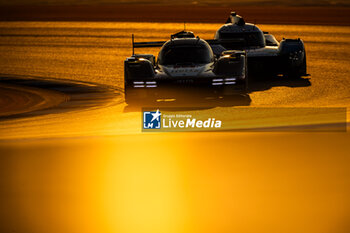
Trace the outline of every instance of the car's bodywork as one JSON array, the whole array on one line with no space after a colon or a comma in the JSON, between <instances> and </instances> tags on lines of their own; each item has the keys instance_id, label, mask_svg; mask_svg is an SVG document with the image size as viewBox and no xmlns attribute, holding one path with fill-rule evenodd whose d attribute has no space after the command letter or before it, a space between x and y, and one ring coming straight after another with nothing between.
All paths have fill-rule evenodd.
<instances>
[{"instance_id":1,"label":"car's bodywork","mask_svg":"<svg viewBox=\"0 0 350 233\"><path fill-rule=\"evenodd\" d=\"M247 64L245 51L238 51L226 50L218 56L215 56L211 47L208 42L195 36L192 32L183 31L171 36L171 39L165 42L143 42L135 43L133 39L133 55L125 60L124 65L125 99L127 103L136 102L145 98L159 99L160 98L172 98L183 92L187 89L192 93L200 93L220 95L230 95L245 92L247 87ZM145 47L161 47L157 60L154 55L148 54L134 54L134 48Z\"/></svg>"},{"instance_id":2,"label":"car's bodywork","mask_svg":"<svg viewBox=\"0 0 350 233\"><path fill-rule=\"evenodd\" d=\"M220 41L220 45L213 45L217 48L213 49L219 55L222 51L236 49L246 51L248 60L248 70L250 74L261 76L282 74L292 77L298 77L306 75L306 54L304 44L301 39L282 39L279 43L275 38L275 37L267 32L263 32L255 24L246 23L242 17L233 12L232 12L224 25L218 29L215 35L215 40Z\"/></svg>"}]
</instances>

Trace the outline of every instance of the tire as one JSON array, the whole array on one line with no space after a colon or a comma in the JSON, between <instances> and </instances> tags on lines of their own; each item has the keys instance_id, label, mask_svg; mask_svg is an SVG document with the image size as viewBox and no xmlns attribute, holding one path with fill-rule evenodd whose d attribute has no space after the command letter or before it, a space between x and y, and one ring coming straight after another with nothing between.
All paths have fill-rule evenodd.
<instances>
[{"instance_id":1,"label":"tire","mask_svg":"<svg viewBox=\"0 0 350 233\"><path fill-rule=\"evenodd\" d=\"M245 82L243 91L246 93L250 92L249 91L249 78L247 73L245 77Z\"/></svg>"},{"instance_id":2,"label":"tire","mask_svg":"<svg viewBox=\"0 0 350 233\"><path fill-rule=\"evenodd\" d=\"M306 75L307 73L307 69L306 56L306 52L304 51L303 63L300 69L301 75Z\"/></svg>"}]
</instances>

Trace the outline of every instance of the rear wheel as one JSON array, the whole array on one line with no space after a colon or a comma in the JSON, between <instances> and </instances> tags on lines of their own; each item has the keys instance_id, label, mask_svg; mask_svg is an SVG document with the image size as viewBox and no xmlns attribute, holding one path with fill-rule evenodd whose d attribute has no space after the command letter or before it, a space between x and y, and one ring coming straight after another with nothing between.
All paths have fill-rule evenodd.
<instances>
[{"instance_id":1,"label":"rear wheel","mask_svg":"<svg viewBox=\"0 0 350 233\"><path fill-rule=\"evenodd\" d=\"M249 81L248 74L246 74L244 84L243 91L246 93L250 92L249 91Z\"/></svg>"}]
</instances>

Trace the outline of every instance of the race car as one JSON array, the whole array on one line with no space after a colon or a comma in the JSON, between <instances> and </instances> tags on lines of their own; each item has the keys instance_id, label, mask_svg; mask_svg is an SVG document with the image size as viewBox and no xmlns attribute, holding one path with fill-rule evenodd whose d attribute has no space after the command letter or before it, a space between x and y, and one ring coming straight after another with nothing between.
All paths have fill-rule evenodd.
<instances>
[{"instance_id":1,"label":"race car","mask_svg":"<svg viewBox=\"0 0 350 233\"><path fill-rule=\"evenodd\" d=\"M137 102L144 99L153 100L169 98L176 98L182 93L187 92L192 96L204 94L205 95L228 96L246 92L248 80L247 73L247 60L245 51L237 50L225 50L216 57L208 42L204 40L194 36L193 32L186 31L182 31L171 36L170 40L166 41L150 42L134 42L134 35L132 38L133 56L127 58L124 62L125 101L129 104ZM134 48L161 47L156 61L154 54L135 54Z\"/></svg>"},{"instance_id":2,"label":"race car","mask_svg":"<svg viewBox=\"0 0 350 233\"><path fill-rule=\"evenodd\" d=\"M215 40L220 43L215 45L214 44L216 53L219 54L226 50L245 50L247 55L248 63L248 70L250 75L259 76L282 75L290 77L298 77L307 75L306 66L306 54L304 44L300 38L296 39L282 39L279 43L275 37L267 32L263 32L255 24L246 23L242 17L233 12L232 11L225 24L218 29L215 35Z\"/></svg>"}]
</instances>

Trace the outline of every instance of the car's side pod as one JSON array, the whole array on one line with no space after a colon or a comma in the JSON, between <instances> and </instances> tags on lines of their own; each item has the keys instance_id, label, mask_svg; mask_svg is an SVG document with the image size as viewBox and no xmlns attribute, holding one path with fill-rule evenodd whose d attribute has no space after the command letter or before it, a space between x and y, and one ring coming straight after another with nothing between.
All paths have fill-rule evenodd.
<instances>
[{"instance_id":1,"label":"car's side pod","mask_svg":"<svg viewBox=\"0 0 350 233\"><path fill-rule=\"evenodd\" d=\"M245 62L245 60L241 61L240 57L243 55L245 55L245 51L240 51L230 50L226 50L228 51L224 51L218 59L215 65L213 72L217 75L224 75L228 76L232 75L232 72L236 73L237 71L234 69L232 69L232 64L235 63Z\"/></svg>"},{"instance_id":2,"label":"car's side pod","mask_svg":"<svg viewBox=\"0 0 350 233\"><path fill-rule=\"evenodd\" d=\"M124 71L125 79L147 79L152 78L155 76L154 63L154 56L152 55L144 55L142 56L138 55L134 55L134 56L127 58L124 62Z\"/></svg>"}]
</instances>

